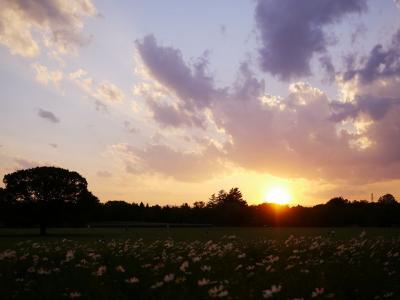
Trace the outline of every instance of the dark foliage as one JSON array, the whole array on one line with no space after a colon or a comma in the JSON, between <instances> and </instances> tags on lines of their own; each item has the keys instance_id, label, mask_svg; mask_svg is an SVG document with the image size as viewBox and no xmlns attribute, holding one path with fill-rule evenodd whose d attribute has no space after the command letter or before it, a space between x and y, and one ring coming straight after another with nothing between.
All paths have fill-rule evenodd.
<instances>
[{"instance_id":1,"label":"dark foliage","mask_svg":"<svg viewBox=\"0 0 400 300\"><path fill-rule=\"evenodd\" d=\"M149 206L121 201L111 201L99 205L95 218L97 222L147 222L170 223L203 224L210 224L218 226L400 226L400 205L396 200L388 201L368 202L364 200L358 201L350 201L341 197L336 197L323 204L312 207L305 207L299 206L291 207L268 203L257 205L248 205L236 187L228 192L220 191L217 195L213 194L207 202L195 202L193 206L184 205L180 206L166 206L162 207L158 205Z\"/></svg>"},{"instance_id":2,"label":"dark foliage","mask_svg":"<svg viewBox=\"0 0 400 300\"><path fill-rule=\"evenodd\" d=\"M212 195L207 202L199 201L190 206L186 203L180 206L165 206L130 203L121 200L102 203L87 189L87 181L77 173L54 167L42 167L22 170L4 176L5 189L0 188L0 223L9 226L26 226L39 225L44 229L48 226L81 226L91 222L100 222L115 223L119 222L142 223L210 224L218 226L400 226L400 205L390 193L379 198L378 202L356 201L350 201L341 197L332 198L325 204L308 207L297 206L292 207L266 203L258 205L248 205L238 188L233 188L227 192L222 190Z\"/></svg>"},{"instance_id":3,"label":"dark foliage","mask_svg":"<svg viewBox=\"0 0 400 300\"><path fill-rule=\"evenodd\" d=\"M87 180L76 172L72 172L65 169L53 167L38 167L30 169L21 170L5 175L3 181L6 187L0 191L0 205L2 213L1 218L6 225L20 225L18 226L40 225L41 234L44 235L48 226L59 226L68 224L77 226L85 223L89 215L97 206L99 201L92 193L87 190Z\"/></svg>"}]
</instances>

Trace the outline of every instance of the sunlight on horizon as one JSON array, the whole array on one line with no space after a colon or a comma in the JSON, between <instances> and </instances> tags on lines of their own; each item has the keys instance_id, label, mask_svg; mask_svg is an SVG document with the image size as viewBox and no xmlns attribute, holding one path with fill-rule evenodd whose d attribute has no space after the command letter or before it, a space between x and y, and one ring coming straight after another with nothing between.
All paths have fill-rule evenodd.
<instances>
[{"instance_id":1,"label":"sunlight on horizon","mask_svg":"<svg viewBox=\"0 0 400 300\"><path fill-rule=\"evenodd\" d=\"M289 204L292 200L292 196L288 188L287 188L283 186L276 185L278 186L273 186L267 189L265 195L264 199L266 202L278 204L283 205Z\"/></svg>"}]
</instances>

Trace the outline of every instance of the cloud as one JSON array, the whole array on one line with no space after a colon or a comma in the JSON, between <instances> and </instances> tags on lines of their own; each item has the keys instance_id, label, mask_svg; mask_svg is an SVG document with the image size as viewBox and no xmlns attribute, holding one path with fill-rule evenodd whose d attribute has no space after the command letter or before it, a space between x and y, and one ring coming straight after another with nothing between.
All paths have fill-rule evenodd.
<instances>
[{"instance_id":1,"label":"cloud","mask_svg":"<svg viewBox=\"0 0 400 300\"><path fill-rule=\"evenodd\" d=\"M396 7L400 8L400 0L394 0L394 3L398 6Z\"/></svg>"},{"instance_id":2,"label":"cloud","mask_svg":"<svg viewBox=\"0 0 400 300\"><path fill-rule=\"evenodd\" d=\"M125 98L124 92L116 85L110 81L104 80L100 83L96 83L86 70L78 69L78 70L69 74L68 78L73 82L83 91L91 98L95 100L96 109L100 111L107 111L105 103L110 104L119 104L123 102Z\"/></svg>"},{"instance_id":3,"label":"cloud","mask_svg":"<svg viewBox=\"0 0 400 300\"><path fill-rule=\"evenodd\" d=\"M154 120L163 126L172 127L194 127L206 129L208 123L205 108L209 107L216 101L226 96L227 89L220 89L215 86L214 78L208 74L207 68L208 62L206 54L197 59L195 63L189 64L184 61L180 50L170 47L165 47L158 44L154 36L149 35L140 40L136 41L136 53L145 73L145 77L150 77L150 82L136 85L134 89L134 94L144 98Z\"/></svg>"},{"instance_id":4,"label":"cloud","mask_svg":"<svg viewBox=\"0 0 400 300\"><path fill-rule=\"evenodd\" d=\"M214 111L217 122L231 138L231 143L224 146L229 159L237 165L246 169L273 174L277 176L292 177L319 178L336 177L340 176L334 169L345 166L348 162L349 147L347 143L347 138L338 136L334 122L329 120L330 114L330 107L328 99L325 93L305 83L299 82L290 86L290 93L286 99L277 98L267 101L262 97L265 92L261 93L256 97L249 98L244 101L238 101L237 95L240 95L240 91L233 95L231 100L219 104ZM330 163L335 156L335 164Z\"/></svg>"},{"instance_id":5,"label":"cloud","mask_svg":"<svg viewBox=\"0 0 400 300\"><path fill-rule=\"evenodd\" d=\"M265 98L265 92L260 89L258 97L252 96L243 101L238 101L238 95L242 94L240 90L230 95L230 101L221 101L215 106L213 113L217 123L230 137L231 143L225 145L226 159L246 169L286 177L321 179L330 181L367 182L398 178L400 177L400 155L397 150L400 146L400 120L397 116L400 112L400 94L397 80L381 80L375 95L366 91L362 92L363 86L359 86L355 96L350 103L331 101L325 93L304 82L293 83L289 87L289 95L285 98ZM249 71L246 76L253 80L257 80ZM397 93L395 88L397 82Z\"/></svg>"},{"instance_id":6,"label":"cloud","mask_svg":"<svg viewBox=\"0 0 400 300\"><path fill-rule=\"evenodd\" d=\"M227 33L227 29L226 26L221 24L219 27L219 30L222 36L225 37L226 37Z\"/></svg>"},{"instance_id":7,"label":"cloud","mask_svg":"<svg viewBox=\"0 0 400 300\"><path fill-rule=\"evenodd\" d=\"M27 57L33 57L38 55L43 45L55 55L64 54L75 51L76 47L87 43L90 39L81 33L84 23L84 18L97 15L96 9L91 0L75 0L71 1L53 0L30 1L18 0L0 0L0 43L6 46L12 54Z\"/></svg>"},{"instance_id":8,"label":"cloud","mask_svg":"<svg viewBox=\"0 0 400 300\"><path fill-rule=\"evenodd\" d=\"M32 67L36 73L35 78L37 81L47 86L49 82L52 82L57 86L59 82L63 79L63 72L59 70L53 71L49 71L47 67L43 65L36 63L32 65Z\"/></svg>"},{"instance_id":9,"label":"cloud","mask_svg":"<svg viewBox=\"0 0 400 300\"><path fill-rule=\"evenodd\" d=\"M147 35L141 40L135 42L137 51L146 69L151 76L166 88L175 94L183 103L185 109L192 110L207 107L213 101L222 95L223 91L215 89L213 77L209 75L207 69L208 63L207 56L203 55L193 65L187 65L183 59L182 53L177 49L159 45L153 35Z\"/></svg>"},{"instance_id":10,"label":"cloud","mask_svg":"<svg viewBox=\"0 0 400 300\"><path fill-rule=\"evenodd\" d=\"M58 144L54 143L49 143L49 147L50 146L53 148L58 148Z\"/></svg>"},{"instance_id":11,"label":"cloud","mask_svg":"<svg viewBox=\"0 0 400 300\"><path fill-rule=\"evenodd\" d=\"M328 80L331 82L333 82L335 78L335 74L336 74L335 68L329 56L321 56L319 59L320 64L322 68L325 72Z\"/></svg>"},{"instance_id":12,"label":"cloud","mask_svg":"<svg viewBox=\"0 0 400 300\"><path fill-rule=\"evenodd\" d=\"M358 68L355 65L355 59L350 60L348 64L348 69L343 76L344 80L350 80L357 76L358 76L361 81L365 83L369 83L377 79L396 75L400 75L400 29L393 36L390 44L386 48L380 44L375 45L367 57L362 58Z\"/></svg>"},{"instance_id":13,"label":"cloud","mask_svg":"<svg viewBox=\"0 0 400 300\"><path fill-rule=\"evenodd\" d=\"M94 83L93 79L90 77L87 71L82 69L78 69L77 71L70 73L68 77L72 81L81 89L87 93L92 93L92 91Z\"/></svg>"},{"instance_id":14,"label":"cloud","mask_svg":"<svg viewBox=\"0 0 400 300\"><path fill-rule=\"evenodd\" d=\"M54 123L58 123L61 121L51 112L46 110L40 109L38 111L38 116L50 122Z\"/></svg>"},{"instance_id":15,"label":"cloud","mask_svg":"<svg viewBox=\"0 0 400 300\"><path fill-rule=\"evenodd\" d=\"M21 169L27 169L37 167L43 165L43 163L41 162L30 160L25 159L21 158L14 158L14 162L17 163L16 170Z\"/></svg>"},{"instance_id":16,"label":"cloud","mask_svg":"<svg viewBox=\"0 0 400 300\"><path fill-rule=\"evenodd\" d=\"M356 118L359 114L364 113L366 114L375 121L383 119L388 112L396 106L400 106L400 94L397 99L391 98L379 97L375 97L368 95L364 96L360 96L355 99L355 101L349 102L333 102L332 107L334 112L331 117L336 121L340 121L344 120L348 118Z\"/></svg>"},{"instance_id":17,"label":"cloud","mask_svg":"<svg viewBox=\"0 0 400 300\"><path fill-rule=\"evenodd\" d=\"M112 173L111 173L107 171L99 171L95 174L97 174L97 176L105 178L108 178L112 176Z\"/></svg>"},{"instance_id":18,"label":"cloud","mask_svg":"<svg viewBox=\"0 0 400 300\"><path fill-rule=\"evenodd\" d=\"M132 123L128 121L124 121L123 124L124 128L128 133L135 134L139 132L139 130L131 124Z\"/></svg>"},{"instance_id":19,"label":"cloud","mask_svg":"<svg viewBox=\"0 0 400 300\"><path fill-rule=\"evenodd\" d=\"M380 74L370 83L363 82L358 75L350 80L345 80L343 74L335 71L340 97L337 101L330 100L326 93L306 82L295 82L289 85L288 94L285 98L267 94L265 81L254 73L250 62L244 62L239 66L237 79L217 97L220 90L212 85L203 86L200 80L199 86L215 97L209 99L206 105L196 107L195 111L196 115L206 115L208 119L204 132L208 137L216 137L214 145L219 145L217 157L189 153L171 144L150 146L145 149L133 151L143 167L163 174L184 172L161 162L165 156L176 164L182 158L182 165L188 165L189 158L201 160L206 163L220 161L231 164L239 168L285 177L300 178L308 178L333 182L369 182L387 179L400 178L400 153L395 150L400 148L400 94L399 90L400 76L389 74ZM186 106L179 106L186 101L184 90L186 82L196 85L192 72L183 72L181 76L188 76L172 83L164 79L174 77L177 70L166 68L170 63L165 57L164 48L151 43L157 50L152 55L159 55L163 58L153 58L158 64L146 64L147 72L157 74L162 69L162 77L153 77L159 87L148 104L156 120L162 125L170 124L176 127L188 127L193 118L186 119L185 112ZM156 95L165 88L178 99L171 102L164 102L165 95ZM127 165L130 172L141 172L136 161ZM169 47L167 53L175 53L174 57L181 57L180 51ZM147 95L144 90L152 92L151 86L141 89L140 95L146 99ZM189 66L180 60L180 70L190 70ZM201 147L204 143L195 137L192 142L197 143L197 147ZM184 175L173 175L176 179L183 180ZM196 173L195 167L186 171ZM211 77L210 82L216 81ZM326 63L330 63L328 56Z\"/></svg>"},{"instance_id":20,"label":"cloud","mask_svg":"<svg viewBox=\"0 0 400 300\"><path fill-rule=\"evenodd\" d=\"M179 181L188 182L195 182L204 181L209 179L224 171L225 167L223 163L220 159L220 151L211 144L205 146L202 151L178 151L168 146L159 144L149 145L143 149L136 148L125 144L113 145L114 154L118 156L122 159L126 166L125 170L129 173L136 175L153 173L173 178Z\"/></svg>"},{"instance_id":21,"label":"cloud","mask_svg":"<svg viewBox=\"0 0 400 300\"><path fill-rule=\"evenodd\" d=\"M203 118L196 115L196 114L186 110L184 108L167 104L160 103L154 100L148 99L147 102L148 105L153 114L153 119L162 125L169 127L180 127L184 126L191 127L197 127L204 128L205 124L203 123L205 122Z\"/></svg>"},{"instance_id":22,"label":"cloud","mask_svg":"<svg viewBox=\"0 0 400 300\"><path fill-rule=\"evenodd\" d=\"M276 76L281 79L285 80L311 75L310 62L315 54L325 54L330 43L329 39L324 30L324 27L338 22L346 16L353 13L362 13L367 9L366 0L310 0L306 1L290 0L282 0L278 1L268 0L258 0L255 12L257 27L260 36L261 48L259 49L260 59L260 63L262 70Z\"/></svg>"},{"instance_id":23,"label":"cloud","mask_svg":"<svg viewBox=\"0 0 400 300\"><path fill-rule=\"evenodd\" d=\"M97 87L97 88L95 96L96 97L103 99L104 101L116 103L122 103L124 99L124 94L120 88L119 88L114 84L108 81L102 81Z\"/></svg>"}]
</instances>

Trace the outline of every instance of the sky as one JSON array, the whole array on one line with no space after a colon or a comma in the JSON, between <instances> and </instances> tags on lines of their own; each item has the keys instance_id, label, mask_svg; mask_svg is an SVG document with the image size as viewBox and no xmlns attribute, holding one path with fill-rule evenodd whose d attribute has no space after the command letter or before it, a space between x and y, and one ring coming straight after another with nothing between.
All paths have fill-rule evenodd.
<instances>
[{"instance_id":1,"label":"sky","mask_svg":"<svg viewBox=\"0 0 400 300\"><path fill-rule=\"evenodd\" d=\"M211 194L221 189L239 187L249 204L263 203L272 190L280 189L291 195L289 204L309 206L325 202L336 195L359 200L390 193L400 199L400 0L256 0L246 1L212 0L194 1L172 0L168 1L42 0L0 0L0 177L19 169L50 165L77 171L88 180L89 188L101 201L116 200L166 205L206 201Z\"/></svg>"}]
</instances>

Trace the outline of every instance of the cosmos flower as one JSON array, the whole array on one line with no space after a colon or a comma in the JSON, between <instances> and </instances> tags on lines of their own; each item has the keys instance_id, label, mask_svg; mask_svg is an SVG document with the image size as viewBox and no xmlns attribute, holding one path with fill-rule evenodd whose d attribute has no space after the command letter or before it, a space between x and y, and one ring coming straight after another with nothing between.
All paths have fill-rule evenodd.
<instances>
[{"instance_id":1,"label":"cosmos flower","mask_svg":"<svg viewBox=\"0 0 400 300\"><path fill-rule=\"evenodd\" d=\"M263 290L263 297L265 298L269 298L273 296L275 294L280 292L282 288L282 286L280 285L272 285L270 289Z\"/></svg>"},{"instance_id":2,"label":"cosmos flower","mask_svg":"<svg viewBox=\"0 0 400 300\"><path fill-rule=\"evenodd\" d=\"M131 277L127 279L124 281L131 284L139 283L139 279L136 277Z\"/></svg>"},{"instance_id":3,"label":"cosmos flower","mask_svg":"<svg viewBox=\"0 0 400 300\"><path fill-rule=\"evenodd\" d=\"M125 271L125 269L120 265L119 265L115 268L116 272L124 273Z\"/></svg>"},{"instance_id":4,"label":"cosmos flower","mask_svg":"<svg viewBox=\"0 0 400 300\"><path fill-rule=\"evenodd\" d=\"M186 271L189 266L189 262L188 261L184 261L181 265L179 269L183 272L187 272Z\"/></svg>"},{"instance_id":5,"label":"cosmos flower","mask_svg":"<svg viewBox=\"0 0 400 300\"><path fill-rule=\"evenodd\" d=\"M176 276L172 273L168 274L164 276L164 282L168 283L169 282L173 281L175 277Z\"/></svg>"},{"instance_id":6,"label":"cosmos flower","mask_svg":"<svg viewBox=\"0 0 400 300\"><path fill-rule=\"evenodd\" d=\"M210 280L205 278L203 278L197 281L198 286L204 286L209 284L210 282Z\"/></svg>"},{"instance_id":7,"label":"cosmos flower","mask_svg":"<svg viewBox=\"0 0 400 300\"><path fill-rule=\"evenodd\" d=\"M324 288L314 288L316 289L312 292L311 297L314 298L319 296L323 294L324 292Z\"/></svg>"},{"instance_id":8,"label":"cosmos flower","mask_svg":"<svg viewBox=\"0 0 400 300\"><path fill-rule=\"evenodd\" d=\"M107 270L107 267L105 266L100 266L94 274L96 276L101 276L105 274Z\"/></svg>"},{"instance_id":9,"label":"cosmos flower","mask_svg":"<svg viewBox=\"0 0 400 300\"><path fill-rule=\"evenodd\" d=\"M71 261L74 257L75 251L71 250L68 250L65 257L67 257L64 259L68 262Z\"/></svg>"},{"instance_id":10,"label":"cosmos flower","mask_svg":"<svg viewBox=\"0 0 400 300\"><path fill-rule=\"evenodd\" d=\"M69 298L73 299L82 297L81 296L81 293L74 291L75 292L70 292L69 297Z\"/></svg>"}]
</instances>

